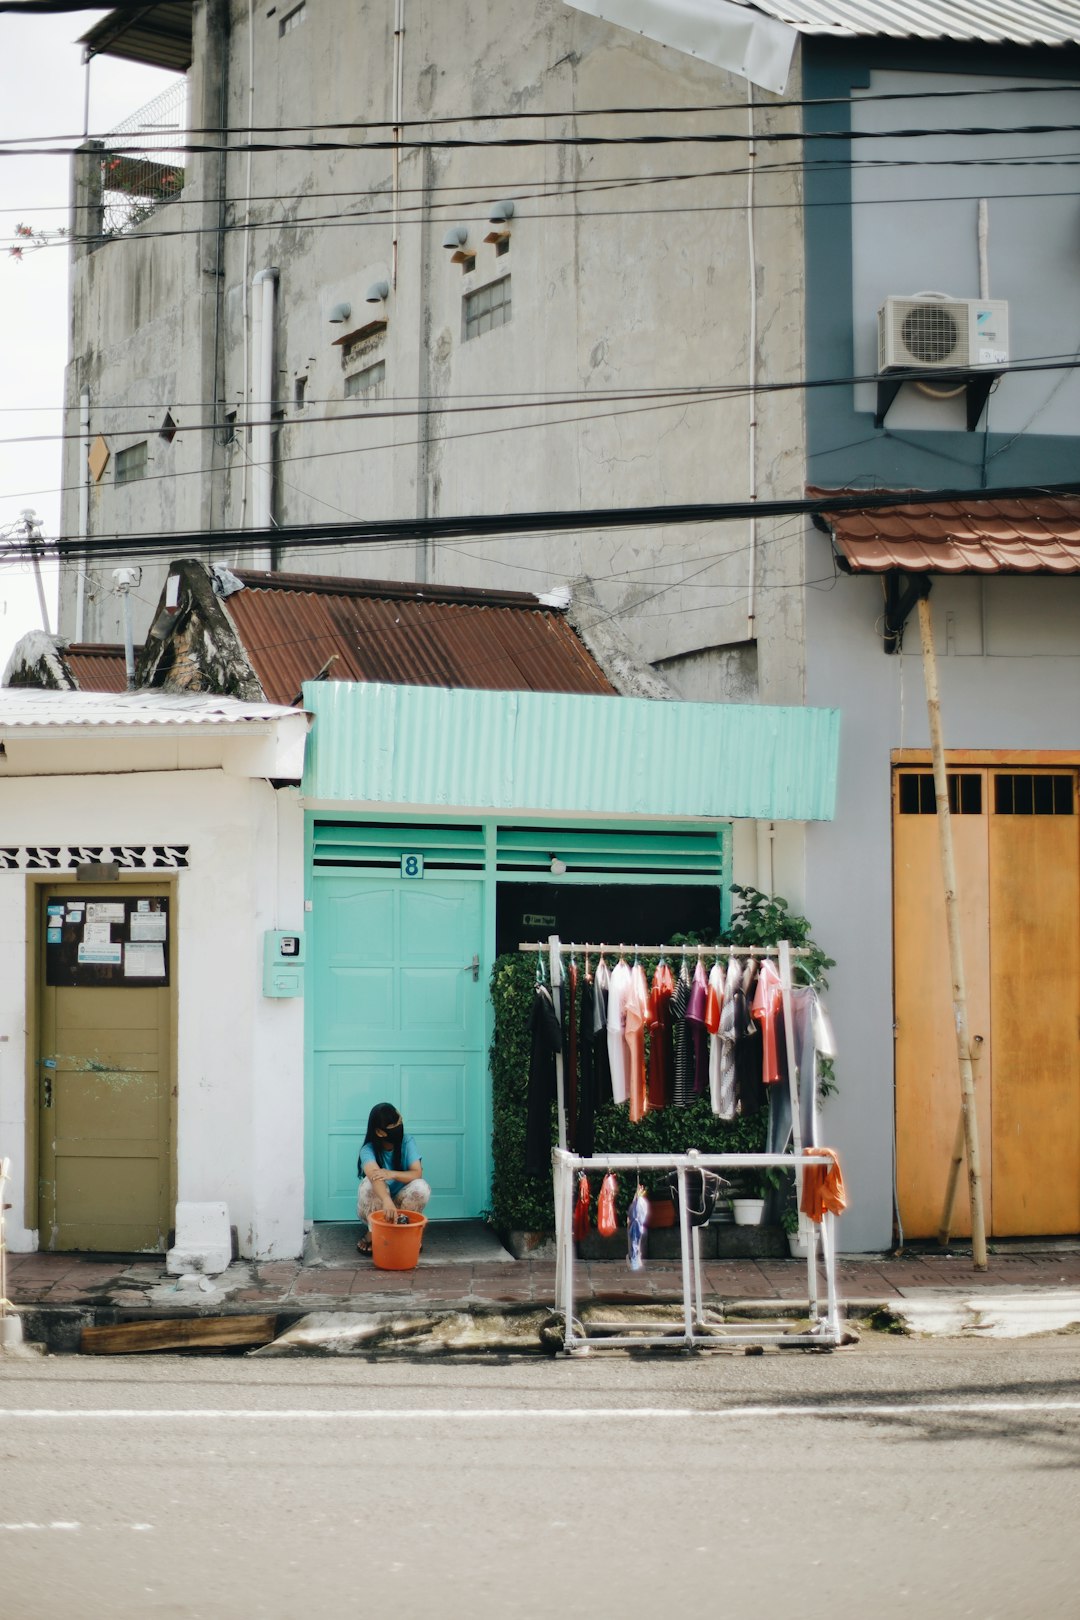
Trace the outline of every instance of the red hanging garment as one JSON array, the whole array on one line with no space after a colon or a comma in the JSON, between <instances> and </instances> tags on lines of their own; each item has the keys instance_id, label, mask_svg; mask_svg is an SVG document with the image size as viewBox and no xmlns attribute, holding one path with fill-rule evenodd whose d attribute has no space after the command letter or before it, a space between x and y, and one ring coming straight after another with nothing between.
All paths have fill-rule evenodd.
<instances>
[{"instance_id":1,"label":"red hanging garment","mask_svg":"<svg viewBox=\"0 0 1080 1620\"><path fill-rule=\"evenodd\" d=\"M579 1174L577 1198L575 1204L572 1226L573 1236L576 1241L583 1241L589 1232L589 1224L591 1195L587 1176L583 1172Z\"/></svg>"},{"instance_id":2,"label":"red hanging garment","mask_svg":"<svg viewBox=\"0 0 1080 1620\"><path fill-rule=\"evenodd\" d=\"M617 1188L617 1181L615 1175L609 1172L603 1179L598 1200L597 1219L597 1229L602 1236L610 1237L617 1232L617 1222L615 1208L615 1200Z\"/></svg>"}]
</instances>

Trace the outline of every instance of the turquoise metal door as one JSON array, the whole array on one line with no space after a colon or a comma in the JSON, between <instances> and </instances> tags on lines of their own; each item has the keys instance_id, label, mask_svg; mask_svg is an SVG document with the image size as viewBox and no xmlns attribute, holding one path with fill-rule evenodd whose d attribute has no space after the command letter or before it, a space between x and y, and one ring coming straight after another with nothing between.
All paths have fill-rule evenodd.
<instances>
[{"instance_id":1,"label":"turquoise metal door","mask_svg":"<svg viewBox=\"0 0 1080 1620\"><path fill-rule=\"evenodd\" d=\"M411 879L380 875L315 877L313 891L313 979L308 992L313 1024L313 1219L356 1219L356 1163L370 1108L381 1100L394 1103L418 1143L432 1194L428 1215L438 1220L477 1217L486 1203L484 1121L484 985L480 971L482 883L426 877Z\"/></svg>"}]
</instances>

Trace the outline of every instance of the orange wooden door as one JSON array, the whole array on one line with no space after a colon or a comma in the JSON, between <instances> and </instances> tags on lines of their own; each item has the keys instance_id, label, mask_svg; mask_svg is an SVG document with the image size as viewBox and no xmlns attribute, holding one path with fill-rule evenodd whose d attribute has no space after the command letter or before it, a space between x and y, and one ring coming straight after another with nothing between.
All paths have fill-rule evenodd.
<instances>
[{"instance_id":1,"label":"orange wooden door","mask_svg":"<svg viewBox=\"0 0 1080 1620\"><path fill-rule=\"evenodd\" d=\"M951 976L932 771L923 767L893 772L894 977L897 1191L903 1235L909 1239L935 1236L940 1225L947 1176L960 1112L961 1094L951 992ZM985 771L949 772L970 1035L984 1037L973 1046L981 1153L984 1165L984 1198L989 1209L992 1052L989 991L990 940L988 916L989 861ZM971 1231L963 1178L954 1207L953 1233L965 1236Z\"/></svg>"},{"instance_id":2,"label":"orange wooden door","mask_svg":"<svg viewBox=\"0 0 1080 1620\"><path fill-rule=\"evenodd\" d=\"M991 993L994 1066L992 1137L992 1230L996 1236L1080 1232L1080 865L1075 772L1019 772L991 771L990 840Z\"/></svg>"}]
</instances>

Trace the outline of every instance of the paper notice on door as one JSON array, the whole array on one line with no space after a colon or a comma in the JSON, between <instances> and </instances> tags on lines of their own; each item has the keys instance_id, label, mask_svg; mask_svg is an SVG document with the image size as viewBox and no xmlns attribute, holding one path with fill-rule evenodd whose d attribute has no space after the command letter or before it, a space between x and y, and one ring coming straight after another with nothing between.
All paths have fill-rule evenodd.
<instances>
[{"instance_id":1,"label":"paper notice on door","mask_svg":"<svg viewBox=\"0 0 1080 1620\"><path fill-rule=\"evenodd\" d=\"M62 932L61 928L47 928L47 945L59 945L62 941Z\"/></svg>"},{"instance_id":2,"label":"paper notice on door","mask_svg":"<svg viewBox=\"0 0 1080 1620\"><path fill-rule=\"evenodd\" d=\"M165 912L136 912L130 916L130 937L133 942L159 941L164 942L167 937L167 920Z\"/></svg>"},{"instance_id":3,"label":"paper notice on door","mask_svg":"<svg viewBox=\"0 0 1080 1620\"><path fill-rule=\"evenodd\" d=\"M86 923L102 922L125 921L125 907L123 902L99 902L97 903L88 903L86 909Z\"/></svg>"},{"instance_id":4,"label":"paper notice on door","mask_svg":"<svg viewBox=\"0 0 1080 1620\"><path fill-rule=\"evenodd\" d=\"M123 958L123 948L121 944L88 945L81 942L78 947L78 964L83 965L121 965Z\"/></svg>"},{"instance_id":5,"label":"paper notice on door","mask_svg":"<svg viewBox=\"0 0 1080 1620\"><path fill-rule=\"evenodd\" d=\"M157 943L131 943L124 948L124 966L125 978L164 978L165 972L164 945Z\"/></svg>"},{"instance_id":6,"label":"paper notice on door","mask_svg":"<svg viewBox=\"0 0 1080 1620\"><path fill-rule=\"evenodd\" d=\"M83 940L84 944L98 946L111 944L111 924L107 922L87 922L84 929Z\"/></svg>"}]
</instances>

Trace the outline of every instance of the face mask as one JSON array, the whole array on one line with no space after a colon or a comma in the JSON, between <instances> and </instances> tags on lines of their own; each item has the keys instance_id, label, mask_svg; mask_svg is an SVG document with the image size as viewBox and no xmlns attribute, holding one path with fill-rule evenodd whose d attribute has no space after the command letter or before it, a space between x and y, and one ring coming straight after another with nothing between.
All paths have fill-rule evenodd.
<instances>
[{"instance_id":1,"label":"face mask","mask_svg":"<svg viewBox=\"0 0 1080 1620\"><path fill-rule=\"evenodd\" d=\"M396 1126L388 1127L385 1132L384 1140L388 1146L397 1149L401 1144L403 1140L403 1123L398 1123Z\"/></svg>"}]
</instances>

